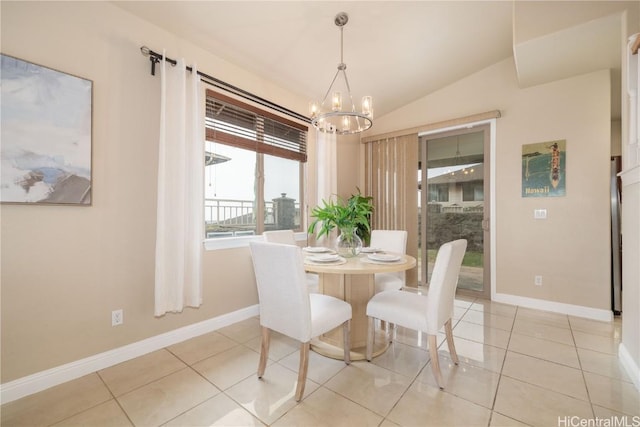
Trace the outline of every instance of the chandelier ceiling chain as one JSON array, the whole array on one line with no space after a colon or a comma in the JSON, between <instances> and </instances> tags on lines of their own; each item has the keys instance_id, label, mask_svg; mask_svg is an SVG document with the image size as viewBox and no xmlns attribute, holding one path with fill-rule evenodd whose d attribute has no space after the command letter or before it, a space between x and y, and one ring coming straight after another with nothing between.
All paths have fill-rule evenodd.
<instances>
[{"instance_id":1,"label":"chandelier ceiling chain","mask_svg":"<svg viewBox=\"0 0 640 427\"><path fill-rule=\"evenodd\" d=\"M454 161L454 167L462 166L462 170L458 169L451 172L450 173L453 177L458 170L463 174L467 175L474 172L473 164L468 170L466 162L464 164L464 160L461 154L459 145L459 136L456 136L456 151Z\"/></svg>"},{"instance_id":2,"label":"chandelier ceiling chain","mask_svg":"<svg viewBox=\"0 0 640 427\"><path fill-rule=\"evenodd\" d=\"M337 14L334 20L335 25L340 28L340 62L336 73L321 103L314 102L310 103L311 124L318 130L327 133L333 133L342 135L359 133L368 129L372 126L373 110L372 96L366 96L362 98L362 107L361 112L356 111L355 105L346 73L346 65L344 61L343 50L343 30L348 21L348 16L344 11ZM347 94L347 98L350 102L350 106L346 104L343 109L342 93L334 87L340 76L342 77ZM330 108L324 105L328 98L331 93L330 104Z\"/></svg>"}]
</instances>

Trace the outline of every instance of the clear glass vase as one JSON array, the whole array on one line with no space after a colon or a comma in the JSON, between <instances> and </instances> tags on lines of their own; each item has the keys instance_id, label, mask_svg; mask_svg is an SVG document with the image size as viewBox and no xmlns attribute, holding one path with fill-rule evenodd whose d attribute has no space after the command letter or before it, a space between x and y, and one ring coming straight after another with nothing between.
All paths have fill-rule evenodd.
<instances>
[{"instance_id":1,"label":"clear glass vase","mask_svg":"<svg viewBox=\"0 0 640 427\"><path fill-rule=\"evenodd\" d=\"M335 247L336 251L340 256L348 258L357 256L361 252L362 248L362 241L358 235L356 234L356 230L348 228L349 229L342 229L338 237L337 236Z\"/></svg>"}]
</instances>

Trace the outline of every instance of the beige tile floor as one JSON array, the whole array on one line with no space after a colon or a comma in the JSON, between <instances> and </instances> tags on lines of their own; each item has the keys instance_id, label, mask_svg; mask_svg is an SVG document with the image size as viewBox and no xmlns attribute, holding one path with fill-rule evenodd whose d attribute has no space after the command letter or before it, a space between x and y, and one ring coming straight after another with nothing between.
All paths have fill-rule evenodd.
<instances>
[{"instance_id":1,"label":"beige tile floor","mask_svg":"<svg viewBox=\"0 0 640 427\"><path fill-rule=\"evenodd\" d=\"M269 365L262 380L256 378L260 343L259 319L254 318L117 365L2 406L1 425L6 426L305 426L546 426L569 425L566 416L589 420L615 417L631 424L640 414L640 395L621 366L616 353L621 333L620 319L607 323L460 297L456 302L454 336L461 363L456 367L450 360L443 334L438 340L442 369L446 384L444 392L437 388L430 370L426 336L397 327L393 346L371 362L355 362L349 365L311 353L305 395L300 404L294 401L298 360L298 343L276 333L272 341Z\"/></svg>"}]
</instances>

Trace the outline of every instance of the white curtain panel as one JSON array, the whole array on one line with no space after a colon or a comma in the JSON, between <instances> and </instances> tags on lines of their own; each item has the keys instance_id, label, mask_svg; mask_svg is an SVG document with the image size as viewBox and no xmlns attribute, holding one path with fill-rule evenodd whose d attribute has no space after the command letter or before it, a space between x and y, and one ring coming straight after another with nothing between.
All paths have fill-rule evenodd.
<instances>
[{"instance_id":1,"label":"white curtain panel","mask_svg":"<svg viewBox=\"0 0 640 427\"><path fill-rule=\"evenodd\" d=\"M317 186L318 190L317 195L317 204L321 205L323 200L329 200L333 195L337 194L337 148L336 150L337 136L334 134L330 134L317 131L316 145L317 149L317 173L318 181Z\"/></svg>"},{"instance_id":2,"label":"white curtain panel","mask_svg":"<svg viewBox=\"0 0 640 427\"><path fill-rule=\"evenodd\" d=\"M315 204L312 208L316 205L323 206L323 200L329 201L331 197L337 195L337 135L316 131L317 172L317 199ZM315 243L327 246L332 246L331 242L335 239L336 231L334 231L332 236L324 236ZM311 222L315 219L311 217Z\"/></svg>"},{"instance_id":3,"label":"white curtain panel","mask_svg":"<svg viewBox=\"0 0 640 427\"><path fill-rule=\"evenodd\" d=\"M194 64L190 73L186 68L184 59L178 59L175 66L164 61L164 52L161 64L161 111L159 149L156 245L155 276L155 316L161 316L168 312L181 312L185 306L198 307L202 304L202 244L204 232L203 204L204 166L204 127L201 117L201 96L200 79Z\"/></svg>"}]
</instances>

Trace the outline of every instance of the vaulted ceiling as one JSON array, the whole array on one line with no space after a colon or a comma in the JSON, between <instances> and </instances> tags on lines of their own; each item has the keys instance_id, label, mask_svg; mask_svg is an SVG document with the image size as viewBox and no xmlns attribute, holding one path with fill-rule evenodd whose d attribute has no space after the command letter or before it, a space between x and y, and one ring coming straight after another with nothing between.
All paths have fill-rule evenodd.
<instances>
[{"instance_id":1,"label":"vaulted ceiling","mask_svg":"<svg viewBox=\"0 0 640 427\"><path fill-rule=\"evenodd\" d=\"M274 82L310 100L321 98L328 88L340 59L340 32L334 23L335 14L343 11L349 13L349 21L344 30L344 59L354 98L372 94L375 101L375 116L383 115L506 58L514 56L520 85L526 87L606 68L612 69L612 118L620 116L620 70L623 36L623 10L639 21L639 1L511 1L144 1L115 1L116 5L203 48L220 57ZM203 70L214 76L216 70ZM163 46L148 46L158 51Z\"/></svg>"}]
</instances>

